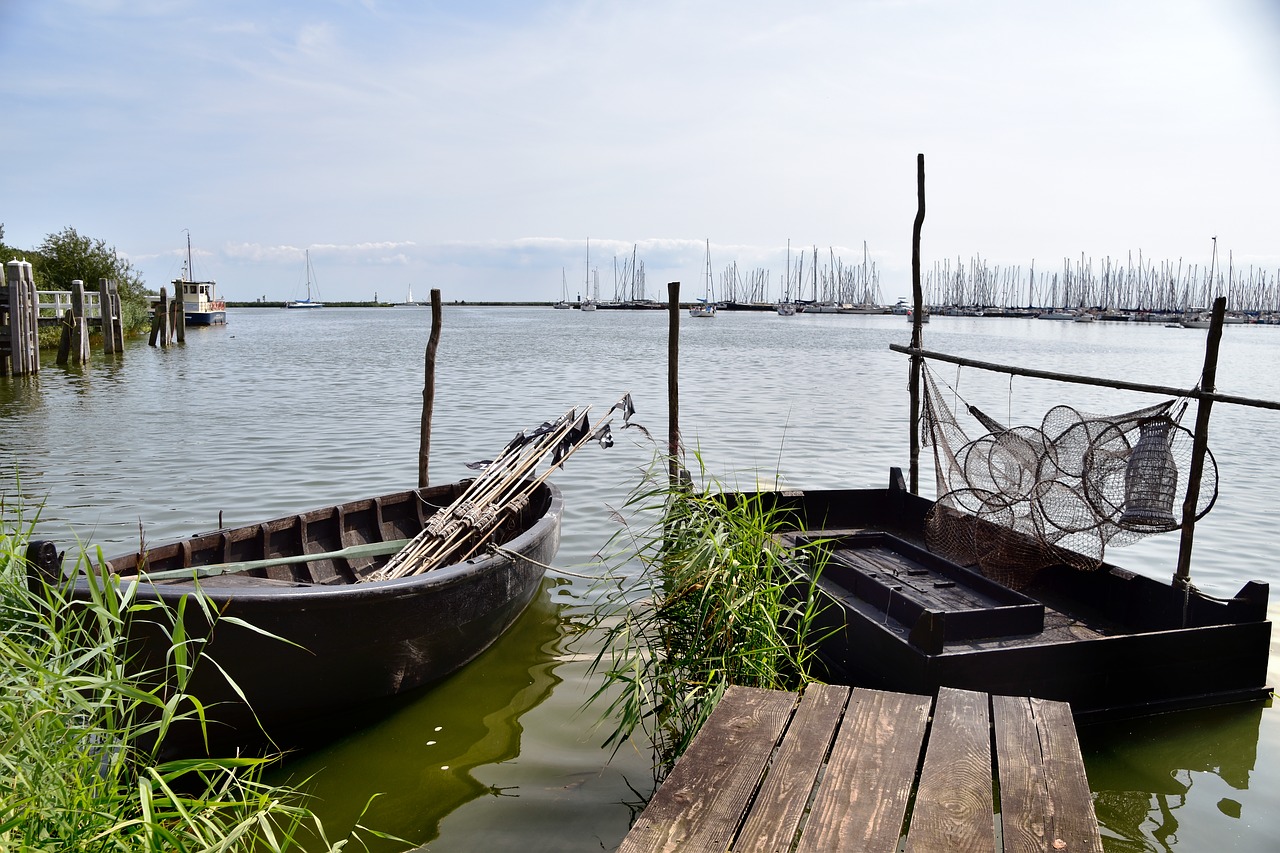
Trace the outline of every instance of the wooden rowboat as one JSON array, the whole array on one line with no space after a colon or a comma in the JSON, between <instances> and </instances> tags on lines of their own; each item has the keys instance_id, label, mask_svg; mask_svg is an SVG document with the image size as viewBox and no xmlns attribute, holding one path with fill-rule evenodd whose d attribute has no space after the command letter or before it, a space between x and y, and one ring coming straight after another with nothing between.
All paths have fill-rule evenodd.
<instances>
[{"instance_id":1,"label":"wooden rowboat","mask_svg":"<svg viewBox=\"0 0 1280 853\"><path fill-rule=\"evenodd\" d=\"M136 597L143 601L161 601L177 609L182 598L199 590L220 616L211 634L203 609L188 602L183 611L188 636L209 638L188 691L210 708L210 740L219 747L262 742L264 734L281 747L351 727L350 720L376 702L446 677L478 656L511 626L535 595L559 544L563 500L557 487L545 482L532 491L528 505L509 519L486 547L465 561L399 579L359 582L382 566L441 508L452 504L467 488L465 482L364 499L234 529L223 529L105 561L101 568L124 579L146 572ZM161 628L136 618L129 634L140 667L161 666L171 641ZM168 751L188 751L197 732L182 730L164 741ZM46 558L29 560L58 575L60 559L47 559L52 543L32 543L32 553L46 552ZM73 598L86 599L91 590L84 575L70 581Z\"/></svg>"},{"instance_id":2,"label":"wooden rowboat","mask_svg":"<svg viewBox=\"0 0 1280 853\"><path fill-rule=\"evenodd\" d=\"M1078 718L1085 722L1265 699L1271 624L1267 618L1268 584L1250 581L1232 598L1220 599L1135 574L1105 562L1092 572L1061 565L1041 570L1030 585L1016 590L924 549L924 524L934 502L906 490L900 470L892 469L888 489L765 492L752 495L788 521L779 537L785 546L810 545L817 549L796 574L812 575L820 563L817 583L830 603L815 630L823 639L820 651L828 682L915 693L934 693L940 686L1069 702ZM1014 530L988 530L989 536L1019 536Z\"/></svg>"}]
</instances>

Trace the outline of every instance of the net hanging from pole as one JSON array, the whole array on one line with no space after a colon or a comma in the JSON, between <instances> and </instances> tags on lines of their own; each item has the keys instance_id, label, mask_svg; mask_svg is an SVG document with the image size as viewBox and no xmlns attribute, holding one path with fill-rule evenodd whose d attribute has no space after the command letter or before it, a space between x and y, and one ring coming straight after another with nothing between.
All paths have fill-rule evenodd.
<instances>
[{"instance_id":1,"label":"net hanging from pole","mask_svg":"<svg viewBox=\"0 0 1280 853\"><path fill-rule=\"evenodd\" d=\"M987 432L971 440L941 394L932 372L925 366L923 412L925 442L933 447L938 500L926 519L925 538L930 550L963 564L976 566L988 577L1014 587L1026 586L1047 566L1065 564L1084 571L1100 568L1107 546L1124 546L1151 534L1180 529L1194 434L1177 423L1186 407L1173 400L1117 415L1095 415L1062 404L1049 409L1038 426L1007 427L967 403L966 411ZM1207 453L1195 518L1208 512L1217 498L1217 469L1212 455Z\"/></svg>"}]
</instances>

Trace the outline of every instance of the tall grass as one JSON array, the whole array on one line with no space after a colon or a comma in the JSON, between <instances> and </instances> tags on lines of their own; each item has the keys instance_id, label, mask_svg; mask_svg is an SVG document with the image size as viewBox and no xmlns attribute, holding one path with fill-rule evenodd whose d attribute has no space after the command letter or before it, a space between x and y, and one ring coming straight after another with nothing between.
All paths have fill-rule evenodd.
<instances>
[{"instance_id":1,"label":"tall grass","mask_svg":"<svg viewBox=\"0 0 1280 853\"><path fill-rule=\"evenodd\" d=\"M642 731L655 751L655 768L660 779L684 750L730 684L792 691L813 680L817 637L813 624L824 603L814 580L797 568L804 559L817 565L821 552L816 543L799 551L782 549L774 536L788 524L785 516L751 493L727 501L718 482L708 478L699 458L701 488L687 480L673 486L665 478L666 459L660 459L630 496L623 514L651 519L639 532L624 527L627 545L618 558L609 560L611 577L625 577L596 609L594 622L606 635L591 670L603 679L587 704L605 704L604 718L614 725L604 744L616 748Z\"/></svg>"},{"instance_id":2,"label":"tall grass","mask_svg":"<svg viewBox=\"0 0 1280 853\"><path fill-rule=\"evenodd\" d=\"M266 785L261 775L271 758L242 757L158 761L168 728L179 719L202 719L203 707L185 692L186 681L198 661L200 640L183 635L181 616L162 604L137 602L132 585L106 581L93 584L91 601L75 601L55 583L28 582L25 555L33 524L0 501L0 851L283 851L300 849L300 834L320 841L313 849L340 850L348 841L328 842L321 825L294 790ZM135 672L125 657L127 626L137 618L167 625L172 643L164 672ZM196 595L182 605L202 606Z\"/></svg>"}]
</instances>

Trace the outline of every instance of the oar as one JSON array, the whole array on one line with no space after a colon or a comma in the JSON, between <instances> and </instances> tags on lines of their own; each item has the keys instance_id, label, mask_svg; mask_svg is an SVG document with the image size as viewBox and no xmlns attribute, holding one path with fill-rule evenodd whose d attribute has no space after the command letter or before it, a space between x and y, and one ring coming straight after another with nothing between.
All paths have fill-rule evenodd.
<instances>
[{"instance_id":1,"label":"oar","mask_svg":"<svg viewBox=\"0 0 1280 853\"><path fill-rule=\"evenodd\" d=\"M410 543L412 539L399 539L351 546L340 550L280 557L268 559L207 565L153 572L142 572L142 578L148 580L165 580L190 577L207 577L241 572L265 567L331 559L345 559L377 556L396 553ZM136 574L123 577L135 578Z\"/></svg>"}]
</instances>

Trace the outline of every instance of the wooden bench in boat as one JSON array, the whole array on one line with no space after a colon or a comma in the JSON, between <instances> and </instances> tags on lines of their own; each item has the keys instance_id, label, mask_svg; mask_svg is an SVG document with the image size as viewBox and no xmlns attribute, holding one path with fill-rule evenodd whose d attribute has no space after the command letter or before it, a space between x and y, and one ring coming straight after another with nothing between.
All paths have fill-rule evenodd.
<instances>
[{"instance_id":1,"label":"wooden bench in boat","mask_svg":"<svg viewBox=\"0 0 1280 853\"><path fill-rule=\"evenodd\" d=\"M905 853L948 851L1057 851L1101 853L1102 845L1070 709L1066 703L942 688L936 698L812 683L803 695L732 686L617 849L626 853L649 851L897 851L905 837Z\"/></svg>"}]
</instances>

